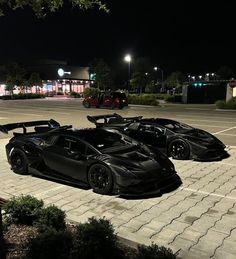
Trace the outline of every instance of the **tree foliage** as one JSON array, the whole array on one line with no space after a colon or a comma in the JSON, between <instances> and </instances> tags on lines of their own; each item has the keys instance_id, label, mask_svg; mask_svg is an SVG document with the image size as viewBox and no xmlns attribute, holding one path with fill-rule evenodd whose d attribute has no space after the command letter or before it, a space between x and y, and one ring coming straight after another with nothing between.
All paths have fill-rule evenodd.
<instances>
[{"instance_id":1,"label":"tree foliage","mask_svg":"<svg viewBox=\"0 0 236 259\"><path fill-rule=\"evenodd\" d=\"M149 59L145 57L140 57L135 61L133 70L132 77L130 82L132 89L137 91L141 93L145 91L146 86L150 84L151 81L152 71Z\"/></svg>"},{"instance_id":2,"label":"tree foliage","mask_svg":"<svg viewBox=\"0 0 236 259\"><path fill-rule=\"evenodd\" d=\"M64 0L0 0L0 15L4 15L4 14L8 8L15 10L19 8L21 8L30 7L36 15L37 17L41 18L45 16L49 12L54 12L63 7L64 2L67 2ZM77 7L82 10L86 10L91 9L98 6L99 10L102 10L106 12L110 11L105 7L107 6L98 0L68 0L70 3L72 7Z\"/></svg>"},{"instance_id":3,"label":"tree foliage","mask_svg":"<svg viewBox=\"0 0 236 259\"><path fill-rule=\"evenodd\" d=\"M169 75L165 81L165 86L170 89L175 88L176 88L177 91L181 89L184 81L184 76L182 72L178 71L177 71L175 72L174 72L170 75Z\"/></svg>"},{"instance_id":4,"label":"tree foliage","mask_svg":"<svg viewBox=\"0 0 236 259\"><path fill-rule=\"evenodd\" d=\"M95 84L94 86L101 90L105 90L106 88L110 88L112 83L111 74L111 70L107 63L102 59L94 59L90 64L89 74L96 74Z\"/></svg>"},{"instance_id":5,"label":"tree foliage","mask_svg":"<svg viewBox=\"0 0 236 259\"><path fill-rule=\"evenodd\" d=\"M6 90L10 91L12 94L15 87L15 86L19 86L22 87L25 83L25 73L26 73L25 69L21 67L16 63L13 63L6 67L6 80L5 78L6 86Z\"/></svg>"}]
</instances>

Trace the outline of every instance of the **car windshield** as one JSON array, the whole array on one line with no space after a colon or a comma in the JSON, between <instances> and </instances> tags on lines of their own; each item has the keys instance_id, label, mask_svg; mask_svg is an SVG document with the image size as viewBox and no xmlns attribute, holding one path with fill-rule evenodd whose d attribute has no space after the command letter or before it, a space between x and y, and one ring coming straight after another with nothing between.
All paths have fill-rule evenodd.
<instances>
[{"instance_id":1,"label":"car windshield","mask_svg":"<svg viewBox=\"0 0 236 259\"><path fill-rule=\"evenodd\" d=\"M194 128L186 124L178 122L174 122L176 123L170 123L165 125L165 127L176 132L180 132L185 131L183 132L190 131L194 130Z\"/></svg>"},{"instance_id":2,"label":"car windshield","mask_svg":"<svg viewBox=\"0 0 236 259\"><path fill-rule=\"evenodd\" d=\"M87 131L85 135L84 133L83 139L86 141L98 150L103 153L109 153L109 151L117 150L121 150L129 148L133 146L132 142L129 138L122 135L121 134L109 131L101 130L90 130L92 131Z\"/></svg>"}]
</instances>

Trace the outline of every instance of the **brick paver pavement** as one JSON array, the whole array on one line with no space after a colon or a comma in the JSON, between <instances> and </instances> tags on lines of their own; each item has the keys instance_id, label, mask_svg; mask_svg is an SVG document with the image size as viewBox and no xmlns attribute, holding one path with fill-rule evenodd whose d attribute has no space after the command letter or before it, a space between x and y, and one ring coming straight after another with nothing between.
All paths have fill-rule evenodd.
<instances>
[{"instance_id":1,"label":"brick paver pavement","mask_svg":"<svg viewBox=\"0 0 236 259\"><path fill-rule=\"evenodd\" d=\"M90 217L105 217L112 222L119 236L132 241L145 244L155 243L169 247L181 258L219 258L232 259L236 257L236 148L229 148L230 157L222 161L214 162L174 161L178 173L182 179L183 185L175 191L164 194L160 197L144 199L125 199L114 196L107 196L96 194L89 190L85 190L30 176L23 176L15 174L11 171L5 155L5 144L9 141L3 138L0 142L0 197L5 199L22 194L29 194L44 200L45 204L54 204L66 211L68 221L85 222Z\"/></svg>"}]
</instances>

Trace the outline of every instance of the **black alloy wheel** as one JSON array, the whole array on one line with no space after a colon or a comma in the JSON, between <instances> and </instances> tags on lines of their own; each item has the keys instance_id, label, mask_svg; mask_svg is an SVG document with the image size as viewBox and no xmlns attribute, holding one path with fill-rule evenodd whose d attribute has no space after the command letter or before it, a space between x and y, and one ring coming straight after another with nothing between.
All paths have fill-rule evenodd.
<instances>
[{"instance_id":1,"label":"black alloy wheel","mask_svg":"<svg viewBox=\"0 0 236 259\"><path fill-rule=\"evenodd\" d=\"M95 192L101 194L107 194L111 193L113 186L113 181L112 174L109 168L101 164L94 164L96 165L92 165L88 173L88 180L89 184L93 190Z\"/></svg>"},{"instance_id":2,"label":"black alloy wheel","mask_svg":"<svg viewBox=\"0 0 236 259\"><path fill-rule=\"evenodd\" d=\"M190 155L190 149L188 143L181 139L176 139L171 141L168 147L168 153L173 159L184 160L189 159Z\"/></svg>"},{"instance_id":3,"label":"black alloy wheel","mask_svg":"<svg viewBox=\"0 0 236 259\"><path fill-rule=\"evenodd\" d=\"M28 160L25 153L21 150L17 148L15 148L12 152L10 157L10 161L12 168L13 172L17 173L18 174L27 174L28 172Z\"/></svg>"}]
</instances>

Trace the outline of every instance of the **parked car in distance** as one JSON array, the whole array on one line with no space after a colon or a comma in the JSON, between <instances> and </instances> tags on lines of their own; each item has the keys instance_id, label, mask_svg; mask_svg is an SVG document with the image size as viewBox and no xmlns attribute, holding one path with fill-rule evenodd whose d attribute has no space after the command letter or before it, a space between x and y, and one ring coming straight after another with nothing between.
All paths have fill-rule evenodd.
<instances>
[{"instance_id":1,"label":"parked car in distance","mask_svg":"<svg viewBox=\"0 0 236 259\"><path fill-rule=\"evenodd\" d=\"M15 132L13 137L6 146L6 154L12 170L16 173L21 174L31 174L33 175L93 189L94 192L101 194L115 194L127 196L158 195L166 191L175 189L181 185L181 179L176 173L174 165L167 156L163 154L157 149L150 149L145 145L115 130L97 128L75 129L70 125L60 126L59 122L52 120L46 121L38 121L22 122L0 125L0 132L7 133L11 130L22 128L24 133ZM28 132L28 127L35 128Z\"/></svg>"},{"instance_id":2,"label":"parked car in distance","mask_svg":"<svg viewBox=\"0 0 236 259\"><path fill-rule=\"evenodd\" d=\"M128 106L128 101L127 97L125 93L120 91L110 91L108 92L101 92L95 95L86 97L84 98L83 103L84 107L89 108L92 106L99 108L102 107L108 107L113 109L116 108L122 109L126 106Z\"/></svg>"}]
</instances>

